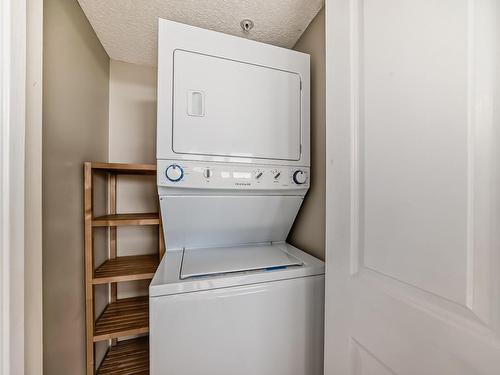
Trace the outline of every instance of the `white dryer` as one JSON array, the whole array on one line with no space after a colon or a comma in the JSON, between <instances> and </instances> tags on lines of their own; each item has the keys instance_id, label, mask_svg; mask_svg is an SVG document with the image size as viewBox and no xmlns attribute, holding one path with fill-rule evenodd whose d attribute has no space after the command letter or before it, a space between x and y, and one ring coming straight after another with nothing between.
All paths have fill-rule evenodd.
<instances>
[{"instance_id":1,"label":"white dryer","mask_svg":"<svg viewBox=\"0 0 500 375\"><path fill-rule=\"evenodd\" d=\"M309 55L167 21L159 20L157 183L167 251L150 286L150 349L151 375L233 375L320 375L323 367L324 263L287 243L286 239L309 186Z\"/></svg>"}]
</instances>

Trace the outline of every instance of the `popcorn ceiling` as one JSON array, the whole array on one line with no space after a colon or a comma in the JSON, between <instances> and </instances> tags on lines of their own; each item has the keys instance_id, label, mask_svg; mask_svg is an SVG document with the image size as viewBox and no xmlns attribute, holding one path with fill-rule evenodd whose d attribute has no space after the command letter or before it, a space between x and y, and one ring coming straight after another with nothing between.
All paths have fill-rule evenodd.
<instances>
[{"instance_id":1,"label":"popcorn ceiling","mask_svg":"<svg viewBox=\"0 0 500 375\"><path fill-rule=\"evenodd\" d=\"M157 17L163 18L233 35L244 37L282 47L292 48L303 32L322 7L324 0L104 0L78 0L102 44L111 59L137 64L155 66L157 57ZM248 33L243 31L239 23L244 19L251 19L256 26Z\"/></svg>"}]
</instances>

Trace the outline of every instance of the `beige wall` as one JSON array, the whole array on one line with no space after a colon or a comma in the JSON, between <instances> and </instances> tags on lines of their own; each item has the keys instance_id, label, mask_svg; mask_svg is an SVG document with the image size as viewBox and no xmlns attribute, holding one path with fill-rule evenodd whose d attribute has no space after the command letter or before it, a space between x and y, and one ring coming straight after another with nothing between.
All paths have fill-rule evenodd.
<instances>
[{"instance_id":1,"label":"beige wall","mask_svg":"<svg viewBox=\"0 0 500 375\"><path fill-rule=\"evenodd\" d=\"M26 97L25 170L25 281L24 289L25 293L25 330L24 334L25 374L30 375L41 375L43 366L43 347L42 286L42 146L42 98L43 22L43 0L27 0L27 42Z\"/></svg>"},{"instance_id":2,"label":"beige wall","mask_svg":"<svg viewBox=\"0 0 500 375\"><path fill-rule=\"evenodd\" d=\"M109 161L116 162L156 163L156 68L110 60L109 99ZM155 177L133 176L118 176L117 206L118 212L154 212L158 210L157 203L156 181ZM157 252L157 227L124 227L117 230L118 255L131 255L141 253L152 253ZM135 282L131 283L119 283L118 288L118 297L125 297L140 294L147 294L147 282Z\"/></svg>"},{"instance_id":3,"label":"beige wall","mask_svg":"<svg viewBox=\"0 0 500 375\"><path fill-rule=\"evenodd\" d=\"M311 186L289 236L289 242L321 259L325 259L325 17L323 8L307 28L293 49L310 54L311 58Z\"/></svg>"},{"instance_id":4,"label":"beige wall","mask_svg":"<svg viewBox=\"0 0 500 375\"><path fill-rule=\"evenodd\" d=\"M43 255L44 373L52 375L78 375L85 373L85 316L84 283L82 162L87 160L106 161L108 157L108 121L109 59L79 6L76 0L44 0L43 85L43 152L42 174L43 224Z\"/></svg>"},{"instance_id":5,"label":"beige wall","mask_svg":"<svg viewBox=\"0 0 500 375\"><path fill-rule=\"evenodd\" d=\"M114 162L131 162L152 163L156 162L156 67L143 66L111 60L110 64L109 119L109 159Z\"/></svg>"}]
</instances>

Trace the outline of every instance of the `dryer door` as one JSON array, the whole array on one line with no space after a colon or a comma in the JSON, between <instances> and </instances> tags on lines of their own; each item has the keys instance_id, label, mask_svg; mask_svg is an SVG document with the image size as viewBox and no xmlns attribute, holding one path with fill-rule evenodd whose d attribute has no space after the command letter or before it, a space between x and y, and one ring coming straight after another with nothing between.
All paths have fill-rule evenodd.
<instances>
[{"instance_id":1,"label":"dryer door","mask_svg":"<svg viewBox=\"0 0 500 375\"><path fill-rule=\"evenodd\" d=\"M301 145L301 78L297 73L181 50L174 51L173 124L173 152L180 154L195 154L213 156L224 156L258 158L295 161L300 159Z\"/></svg>"}]
</instances>

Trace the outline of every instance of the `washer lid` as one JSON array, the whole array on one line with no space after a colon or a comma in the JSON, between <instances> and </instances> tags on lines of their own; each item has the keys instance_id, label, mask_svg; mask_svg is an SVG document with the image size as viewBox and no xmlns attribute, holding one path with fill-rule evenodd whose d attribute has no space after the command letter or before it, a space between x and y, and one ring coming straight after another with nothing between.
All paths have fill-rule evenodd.
<instances>
[{"instance_id":1,"label":"washer lid","mask_svg":"<svg viewBox=\"0 0 500 375\"><path fill-rule=\"evenodd\" d=\"M282 268L290 266L302 266L303 262L280 247L275 245L243 245L245 246L208 248L200 249L188 249L184 250L181 267L180 278L185 279L193 277L223 274L264 269L269 270Z\"/></svg>"},{"instance_id":2,"label":"washer lid","mask_svg":"<svg viewBox=\"0 0 500 375\"><path fill-rule=\"evenodd\" d=\"M233 189L221 194L213 195L201 189L193 189L198 195L166 195L160 197L160 206L167 248L167 252L174 250L221 247L235 247L245 244L258 244L285 241L303 200L303 192L292 196L282 195L266 195L262 193L258 195L238 194Z\"/></svg>"},{"instance_id":3,"label":"washer lid","mask_svg":"<svg viewBox=\"0 0 500 375\"><path fill-rule=\"evenodd\" d=\"M323 275L325 268L324 262L286 243L273 243L273 245L285 251L290 255L300 260L303 266L295 266L283 268L260 269L242 272L233 272L224 274L210 275L199 277L192 277L184 280L180 278L182 259L184 252L180 250L167 251L160 264L150 285L149 291L150 298L209 290L223 288L227 288L260 283L265 283L318 275Z\"/></svg>"}]
</instances>

